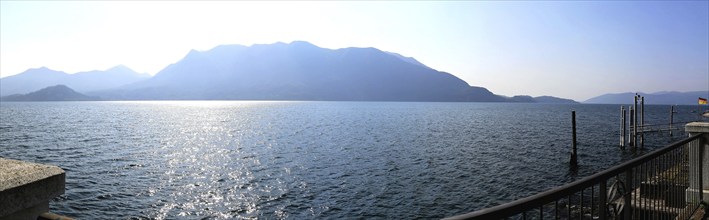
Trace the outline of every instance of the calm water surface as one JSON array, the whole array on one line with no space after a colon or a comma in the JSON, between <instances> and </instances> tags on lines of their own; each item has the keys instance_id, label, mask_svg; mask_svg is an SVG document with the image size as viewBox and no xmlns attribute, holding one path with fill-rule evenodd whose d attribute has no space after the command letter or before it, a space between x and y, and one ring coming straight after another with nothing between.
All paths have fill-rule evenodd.
<instances>
[{"instance_id":1,"label":"calm water surface","mask_svg":"<svg viewBox=\"0 0 709 220\"><path fill-rule=\"evenodd\" d=\"M618 148L619 105L559 105L537 104L345 102L253 102L178 101L174 102L64 102L0 103L0 157L58 165L66 171L66 193L50 203L53 212L82 219L230 219L234 218L305 219L379 218L385 219L438 218L468 212L521 198L590 174L671 142L667 133L649 135L645 149L634 152ZM580 167L577 173L568 172L568 160L571 133L570 113L577 110ZM670 106L647 106L646 122L667 124ZM697 107L680 105L675 121L696 120L689 112ZM685 135L675 133L675 139Z\"/></svg>"}]
</instances>

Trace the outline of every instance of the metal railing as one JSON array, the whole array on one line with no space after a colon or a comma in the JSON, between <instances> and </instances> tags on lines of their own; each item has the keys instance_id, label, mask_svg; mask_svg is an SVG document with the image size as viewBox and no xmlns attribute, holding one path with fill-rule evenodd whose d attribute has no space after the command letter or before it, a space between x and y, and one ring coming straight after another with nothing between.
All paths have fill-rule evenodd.
<instances>
[{"instance_id":1,"label":"metal railing","mask_svg":"<svg viewBox=\"0 0 709 220\"><path fill-rule=\"evenodd\" d=\"M704 134L690 137L676 142L660 149L611 168L576 181L535 195L508 203L457 216L450 217L447 219L689 219L700 206L702 199L702 166L709 161L702 161L703 149L709 135Z\"/></svg>"}]
</instances>

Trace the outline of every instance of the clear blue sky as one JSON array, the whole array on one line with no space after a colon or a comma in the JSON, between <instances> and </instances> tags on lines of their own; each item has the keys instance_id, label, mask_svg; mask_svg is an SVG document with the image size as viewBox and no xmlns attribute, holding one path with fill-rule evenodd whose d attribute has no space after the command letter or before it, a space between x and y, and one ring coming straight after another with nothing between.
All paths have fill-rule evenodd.
<instances>
[{"instance_id":1,"label":"clear blue sky","mask_svg":"<svg viewBox=\"0 0 709 220\"><path fill-rule=\"evenodd\" d=\"M4 77L42 66L71 73L112 67L123 64L137 71L153 74L184 57L190 49L207 50L221 44L237 44L246 45L303 40L325 48L374 47L412 57L435 69L452 73L472 85L485 87L500 95L550 95L575 99L580 101L605 93L632 91L652 92L709 90L709 1L502 1L452 1L448 2L406 1L383 2L367 1L306 2L182 1L177 2L103 1L40 2L0 1L0 76Z\"/></svg>"}]
</instances>

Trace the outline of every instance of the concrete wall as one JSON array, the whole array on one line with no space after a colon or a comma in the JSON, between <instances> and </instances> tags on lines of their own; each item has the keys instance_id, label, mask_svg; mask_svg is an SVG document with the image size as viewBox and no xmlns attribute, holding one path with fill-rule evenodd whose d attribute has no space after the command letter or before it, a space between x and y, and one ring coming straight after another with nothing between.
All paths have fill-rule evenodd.
<instances>
[{"instance_id":1,"label":"concrete wall","mask_svg":"<svg viewBox=\"0 0 709 220\"><path fill-rule=\"evenodd\" d=\"M32 163L15 160L0 158L0 220L11 219L36 219L41 214L48 211L49 200L64 193L65 189L65 172L60 168L55 166Z\"/></svg>"},{"instance_id":2,"label":"concrete wall","mask_svg":"<svg viewBox=\"0 0 709 220\"><path fill-rule=\"evenodd\" d=\"M685 128L685 132L689 133L690 136L703 135L699 142L695 144L690 144L689 149L690 154L689 157L690 171L693 170L698 169L697 165L701 163L702 165L701 169L702 175L702 184L701 188L703 196L703 201L709 201L709 122L694 122L686 124ZM691 198L690 194L696 193L696 191L701 187L697 186L698 180L698 176L694 175L690 175L690 186L688 190L687 199ZM699 151L699 155L695 154Z\"/></svg>"}]
</instances>

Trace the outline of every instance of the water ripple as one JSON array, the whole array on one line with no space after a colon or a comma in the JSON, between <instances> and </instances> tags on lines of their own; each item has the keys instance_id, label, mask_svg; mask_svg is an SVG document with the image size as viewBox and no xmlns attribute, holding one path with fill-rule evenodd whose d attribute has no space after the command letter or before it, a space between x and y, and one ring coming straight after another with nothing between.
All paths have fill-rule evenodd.
<instances>
[{"instance_id":1,"label":"water ripple","mask_svg":"<svg viewBox=\"0 0 709 220\"><path fill-rule=\"evenodd\" d=\"M57 213L82 219L116 218L121 219L339 219L352 217L383 219L437 218L463 213L513 200L574 180L670 142L667 138L649 137L647 150L634 153L617 148L617 105L531 105L474 103L244 102L112 102L0 103L0 157L58 165L67 171L66 193L51 201L51 209ZM581 167L578 174L569 174L567 166L571 110L577 110ZM648 106L648 121L661 121L669 106ZM678 114L674 120L692 120L690 114ZM693 110L679 107L680 112Z\"/></svg>"}]
</instances>

